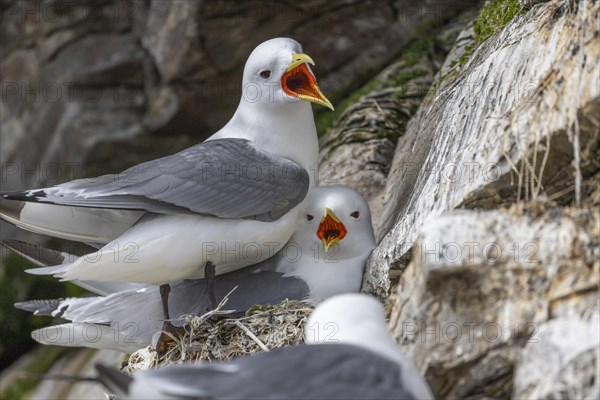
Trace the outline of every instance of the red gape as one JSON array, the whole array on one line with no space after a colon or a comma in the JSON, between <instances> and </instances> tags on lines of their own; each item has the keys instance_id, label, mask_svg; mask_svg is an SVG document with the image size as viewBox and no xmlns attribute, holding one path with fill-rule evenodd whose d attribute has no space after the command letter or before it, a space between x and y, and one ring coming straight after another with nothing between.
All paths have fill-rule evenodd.
<instances>
[{"instance_id":1,"label":"red gape","mask_svg":"<svg viewBox=\"0 0 600 400\"><path fill-rule=\"evenodd\" d=\"M347 231L343 223L337 221L330 215L326 215L320 223L317 231L317 235L319 239L324 240L327 244L331 243L335 239L342 240L347 233Z\"/></svg>"},{"instance_id":2,"label":"red gape","mask_svg":"<svg viewBox=\"0 0 600 400\"><path fill-rule=\"evenodd\" d=\"M314 89L318 87L316 80L308 68L306 64L301 64L290 71L284 73L281 79L282 88L285 93L291 96L296 96L299 94L308 96L319 99L321 98L319 91Z\"/></svg>"}]
</instances>

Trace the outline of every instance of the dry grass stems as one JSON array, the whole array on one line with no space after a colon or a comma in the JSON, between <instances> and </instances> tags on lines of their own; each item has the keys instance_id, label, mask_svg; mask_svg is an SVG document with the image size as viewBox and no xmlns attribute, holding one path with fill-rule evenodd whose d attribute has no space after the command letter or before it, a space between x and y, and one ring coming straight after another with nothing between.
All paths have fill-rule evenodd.
<instances>
[{"instance_id":1,"label":"dry grass stems","mask_svg":"<svg viewBox=\"0 0 600 400\"><path fill-rule=\"evenodd\" d=\"M226 360L240 356L281 347L295 345L303 343L304 337L304 327L307 317L312 311L312 307L305 303L293 300L286 300L278 304L265 306L252 306L241 318L226 318L232 311L225 309L229 294L215 309L201 316L186 315L181 318L186 321L186 333L180 338L173 337L169 349L162 358L158 361L156 351L150 346L133 353L126 364L124 371L130 373L151 368L160 365L165 365L191 361L203 361Z\"/></svg>"}]
</instances>

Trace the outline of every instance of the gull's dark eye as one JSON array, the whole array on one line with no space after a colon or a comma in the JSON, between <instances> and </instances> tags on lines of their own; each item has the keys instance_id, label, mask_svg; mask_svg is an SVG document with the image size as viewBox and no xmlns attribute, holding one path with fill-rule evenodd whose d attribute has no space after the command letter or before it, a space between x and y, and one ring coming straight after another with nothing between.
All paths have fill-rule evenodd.
<instances>
[{"instance_id":1,"label":"gull's dark eye","mask_svg":"<svg viewBox=\"0 0 600 400\"><path fill-rule=\"evenodd\" d=\"M350 214L353 218L359 218L360 214L359 211L355 211Z\"/></svg>"},{"instance_id":2,"label":"gull's dark eye","mask_svg":"<svg viewBox=\"0 0 600 400\"><path fill-rule=\"evenodd\" d=\"M313 220L314 216L310 214L307 214L306 217L308 221L309 221Z\"/></svg>"},{"instance_id":3,"label":"gull's dark eye","mask_svg":"<svg viewBox=\"0 0 600 400\"><path fill-rule=\"evenodd\" d=\"M262 78L267 79L270 77L271 73L271 71L269 70L264 70L259 73L259 74Z\"/></svg>"}]
</instances>

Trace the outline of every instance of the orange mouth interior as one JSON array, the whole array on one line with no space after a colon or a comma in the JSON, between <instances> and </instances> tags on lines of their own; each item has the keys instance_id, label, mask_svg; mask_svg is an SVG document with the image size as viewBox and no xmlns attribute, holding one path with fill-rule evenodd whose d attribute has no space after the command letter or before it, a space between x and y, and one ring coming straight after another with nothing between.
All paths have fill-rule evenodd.
<instances>
[{"instance_id":1,"label":"orange mouth interior","mask_svg":"<svg viewBox=\"0 0 600 400\"><path fill-rule=\"evenodd\" d=\"M282 90L287 94L294 97L298 97L298 95L302 95L321 100L319 93L318 85L315 78L309 70L306 64L301 64L291 70L284 73L281 79Z\"/></svg>"},{"instance_id":2,"label":"orange mouth interior","mask_svg":"<svg viewBox=\"0 0 600 400\"><path fill-rule=\"evenodd\" d=\"M318 228L317 233L317 237L322 241L327 249L333 242L338 242L342 240L346 235L347 231L343 223L337 221L330 215L326 215L322 220Z\"/></svg>"}]
</instances>

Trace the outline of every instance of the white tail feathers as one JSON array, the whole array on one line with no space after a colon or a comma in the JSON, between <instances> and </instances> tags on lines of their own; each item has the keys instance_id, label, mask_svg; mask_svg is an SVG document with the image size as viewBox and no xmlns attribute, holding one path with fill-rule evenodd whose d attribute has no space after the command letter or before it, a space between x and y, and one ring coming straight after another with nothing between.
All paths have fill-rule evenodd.
<instances>
[{"instance_id":1,"label":"white tail feathers","mask_svg":"<svg viewBox=\"0 0 600 400\"><path fill-rule=\"evenodd\" d=\"M100 209L79 207L57 206L52 204L34 203L24 203L19 211L2 207L0 211L0 218L22 229L36 233L68 240L89 243L107 243L119 236L133 225L144 213L143 211Z\"/></svg>"},{"instance_id":2,"label":"white tail feathers","mask_svg":"<svg viewBox=\"0 0 600 400\"><path fill-rule=\"evenodd\" d=\"M63 264L55 266L26 269L25 272L34 275L52 275L58 278L62 278L67 270L70 263L66 263L68 264Z\"/></svg>"}]
</instances>

